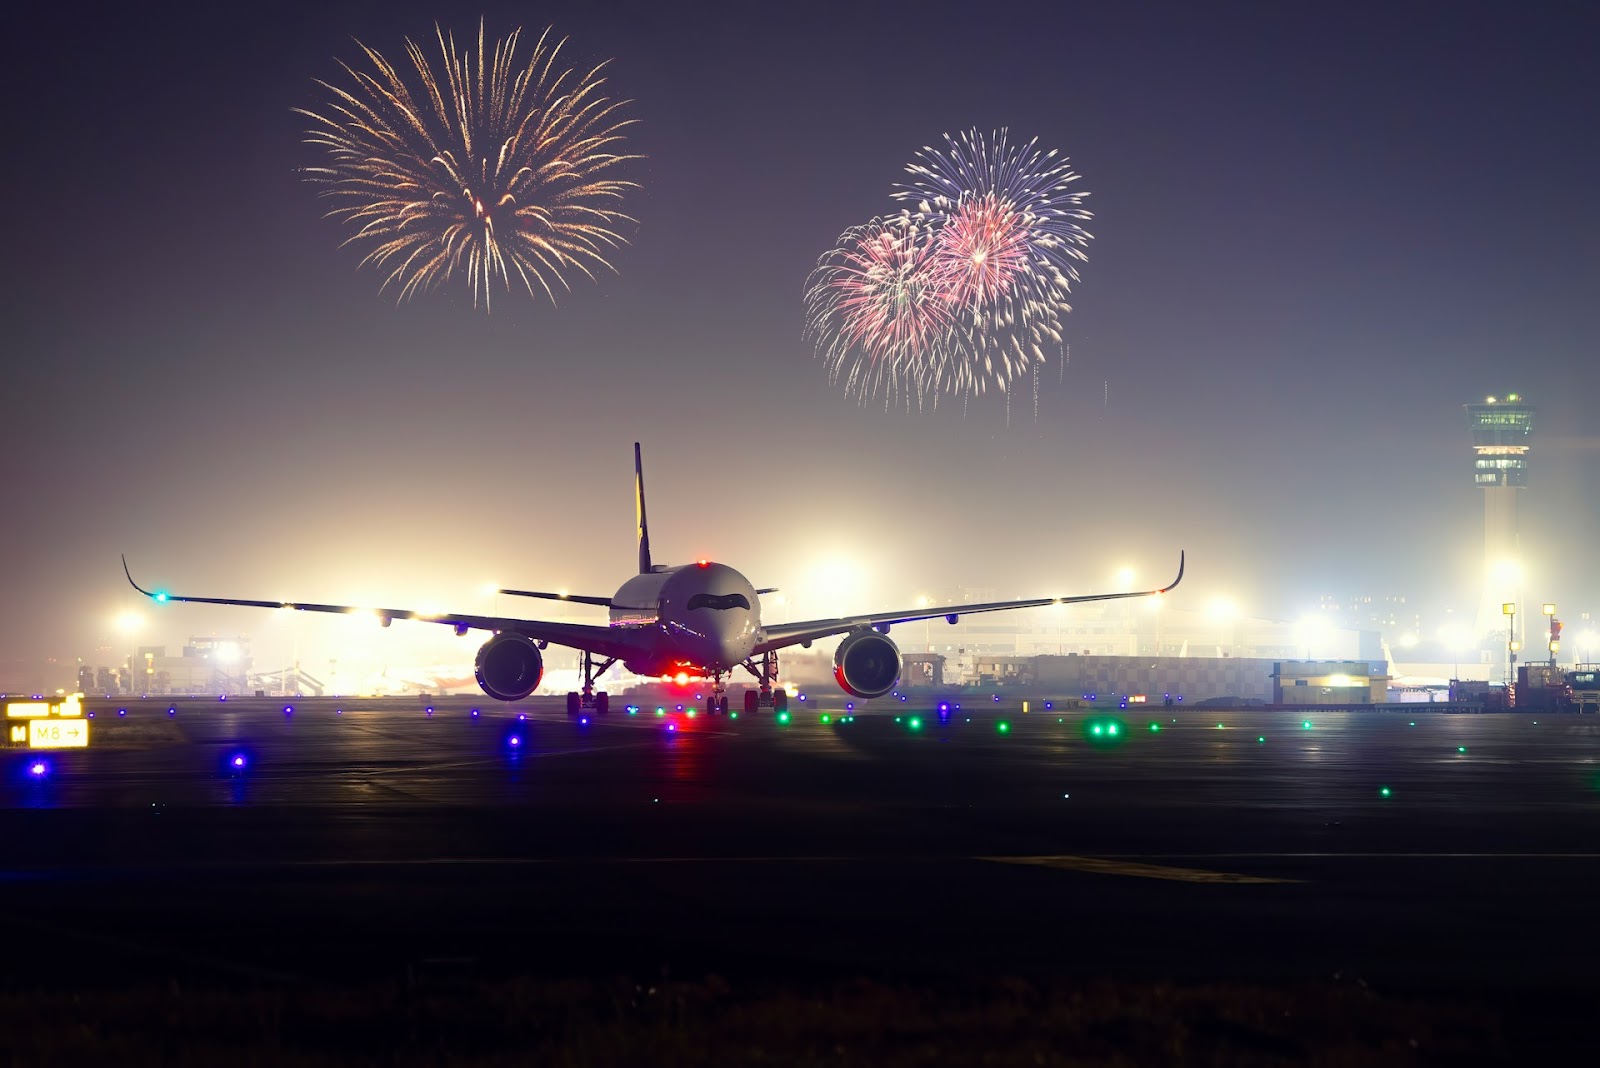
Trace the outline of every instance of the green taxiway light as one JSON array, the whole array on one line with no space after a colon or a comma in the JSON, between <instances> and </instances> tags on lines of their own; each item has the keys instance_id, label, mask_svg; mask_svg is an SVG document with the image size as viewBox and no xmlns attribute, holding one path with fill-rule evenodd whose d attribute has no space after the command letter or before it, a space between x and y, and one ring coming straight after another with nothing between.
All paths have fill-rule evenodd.
<instances>
[{"instance_id":1,"label":"green taxiway light","mask_svg":"<svg viewBox=\"0 0 1600 1068\"><path fill-rule=\"evenodd\" d=\"M1466 746L1458 746L1458 752L1463 754L1467 752Z\"/></svg>"},{"instance_id":2,"label":"green taxiway light","mask_svg":"<svg viewBox=\"0 0 1600 1068\"><path fill-rule=\"evenodd\" d=\"M664 716L665 712L664 708L658 707L655 711L656 716Z\"/></svg>"},{"instance_id":3,"label":"green taxiway light","mask_svg":"<svg viewBox=\"0 0 1600 1068\"><path fill-rule=\"evenodd\" d=\"M1224 724L1220 722L1216 724L1216 729L1224 729Z\"/></svg>"},{"instance_id":4,"label":"green taxiway light","mask_svg":"<svg viewBox=\"0 0 1600 1068\"><path fill-rule=\"evenodd\" d=\"M1009 723L1002 720L997 723L997 731L1000 733L1009 733Z\"/></svg>"},{"instance_id":5,"label":"green taxiway light","mask_svg":"<svg viewBox=\"0 0 1600 1068\"><path fill-rule=\"evenodd\" d=\"M1387 798L1391 796L1392 792L1390 788L1384 785L1379 792L1381 797Z\"/></svg>"},{"instance_id":6,"label":"green taxiway light","mask_svg":"<svg viewBox=\"0 0 1600 1068\"><path fill-rule=\"evenodd\" d=\"M1301 725L1303 730L1311 730L1313 726L1311 720L1304 720Z\"/></svg>"},{"instance_id":7,"label":"green taxiway light","mask_svg":"<svg viewBox=\"0 0 1600 1068\"><path fill-rule=\"evenodd\" d=\"M739 714L738 712L729 712L730 719L737 719Z\"/></svg>"},{"instance_id":8,"label":"green taxiway light","mask_svg":"<svg viewBox=\"0 0 1600 1068\"><path fill-rule=\"evenodd\" d=\"M1159 732L1161 728L1159 724L1155 722L1151 722L1149 725L1149 729L1152 733Z\"/></svg>"},{"instance_id":9,"label":"green taxiway light","mask_svg":"<svg viewBox=\"0 0 1600 1068\"><path fill-rule=\"evenodd\" d=\"M909 719L908 724L909 728L914 731L920 730L922 726L922 720L918 717L913 717Z\"/></svg>"},{"instance_id":10,"label":"green taxiway light","mask_svg":"<svg viewBox=\"0 0 1600 1068\"><path fill-rule=\"evenodd\" d=\"M696 710L692 707L687 709L687 717L693 719L696 715Z\"/></svg>"},{"instance_id":11,"label":"green taxiway light","mask_svg":"<svg viewBox=\"0 0 1600 1068\"><path fill-rule=\"evenodd\" d=\"M1258 736L1258 743L1265 743L1265 736Z\"/></svg>"},{"instance_id":12,"label":"green taxiway light","mask_svg":"<svg viewBox=\"0 0 1600 1068\"><path fill-rule=\"evenodd\" d=\"M787 724L789 721L789 714L787 711L778 713L776 719L779 724Z\"/></svg>"},{"instance_id":13,"label":"green taxiway light","mask_svg":"<svg viewBox=\"0 0 1600 1068\"><path fill-rule=\"evenodd\" d=\"M1091 726L1091 734L1098 736L1102 734L1103 728L1101 724L1096 723Z\"/></svg>"},{"instance_id":14,"label":"green taxiway light","mask_svg":"<svg viewBox=\"0 0 1600 1068\"><path fill-rule=\"evenodd\" d=\"M820 718L820 722L825 725L831 723L831 718L829 714L823 713Z\"/></svg>"},{"instance_id":15,"label":"green taxiway light","mask_svg":"<svg viewBox=\"0 0 1600 1068\"><path fill-rule=\"evenodd\" d=\"M1417 721L1412 719L1411 724L1414 728L1417 724Z\"/></svg>"}]
</instances>

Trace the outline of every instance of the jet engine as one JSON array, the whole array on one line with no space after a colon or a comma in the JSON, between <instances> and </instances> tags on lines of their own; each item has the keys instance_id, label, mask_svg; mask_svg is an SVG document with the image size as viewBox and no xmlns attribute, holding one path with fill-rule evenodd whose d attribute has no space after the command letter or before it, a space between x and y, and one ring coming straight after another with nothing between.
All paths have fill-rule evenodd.
<instances>
[{"instance_id":1,"label":"jet engine","mask_svg":"<svg viewBox=\"0 0 1600 1068\"><path fill-rule=\"evenodd\" d=\"M839 645L835 655L835 677L840 687L852 696L865 699L876 698L890 691L899 678L902 662L897 646L886 636L871 629L862 629L851 632Z\"/></svg>"},{"instance_id":2,"label":"jet engine","mask_svg":"<svg viewBox=\"0 0 1600 1068\"><path fill-rule=\"evenodd\" d=\"M475 671L477 682L486 694L501 701L515 701L524 699L537 687L542 677L543 667L541 654L533 639L521 634L508 632L496 635L483 644L476 656Z\"/></svg>"}]
</instances>

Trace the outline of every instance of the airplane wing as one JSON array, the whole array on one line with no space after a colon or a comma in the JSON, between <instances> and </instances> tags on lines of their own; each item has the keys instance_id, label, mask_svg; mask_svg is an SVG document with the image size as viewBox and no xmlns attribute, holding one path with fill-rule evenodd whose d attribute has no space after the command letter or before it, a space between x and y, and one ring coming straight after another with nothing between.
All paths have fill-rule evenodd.
<instances>
[{"instance_id":1,"label":"airplane wing","mask_svg":"<svg viewBox=\"0 0 1600 1068\"><path fill-rule=\"evenodd\" d=\"M1053 597L923 608L896 612L883 612L828 619L783 624L764 628L764 639L755 646L754 653L761 654L870 626L885 627L889 625L943 617L953 624L962 615L1044 606L1142 597L1163 594L1173 589L1181 582L1184 571L1184 556L1181 552L1177 577L1168 585L1156 590Z\"/></svg>"},{"instance_id":2,"label":"airplane wing","mask_svg":"<svg viewBox=\"0 0 1600 1068\"><path fill-rule=\"evenodd\" d=\"M125 574L135 590L159 603L182 602L296 610L336 614L369 614L375 616L386 626L396 618L441 624L454 628L459 636L473 630L518 632L534 639L572 648L583 649L608 657L626 657L637 651L622 632L608 627L460 613L425 613L404 609L179 595L145 589L133 580L124 555L123 562Z\"/></svg>"}]
</instances>

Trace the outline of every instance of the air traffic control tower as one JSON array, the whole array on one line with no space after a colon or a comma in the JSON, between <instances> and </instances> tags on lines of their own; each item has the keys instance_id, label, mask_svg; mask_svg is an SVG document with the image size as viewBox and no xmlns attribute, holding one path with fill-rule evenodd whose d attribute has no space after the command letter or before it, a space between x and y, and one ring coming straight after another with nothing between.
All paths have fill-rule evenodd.
<instances>
[{"instance_id":1,"label":"air traffic control tower","mask_svg":"<svg viewBox=\"0 0 1600 1068\"><path fill-rule=\"evenodd\" d=\"M1520 600L1522 581L1522 563L1517 531L1516 494L1528 484L1528 459L1534 409L1514 393L1501 398L1490 396L1484 402L1464 405L1469 421L1474 452L1474 482L1483 492L1484 506L1483 589L1476 621L1476 637L1480 640L1493 637L1502 642L1508 641L1508 620L1502 612L1503 604Z\"/></svg>"}]
</instances>

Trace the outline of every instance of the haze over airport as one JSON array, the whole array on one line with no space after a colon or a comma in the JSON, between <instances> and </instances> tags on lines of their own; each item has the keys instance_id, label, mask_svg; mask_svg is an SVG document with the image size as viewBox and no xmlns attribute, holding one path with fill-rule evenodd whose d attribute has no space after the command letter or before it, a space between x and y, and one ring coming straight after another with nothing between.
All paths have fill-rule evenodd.
<instances>
[{"instance_id":1,"label":"haze over airport","mask_svg":"<svg viewBox=\"0 0 1600 1068\"><path fill-rule=\"evenodd\" d=\"M1577 614L1600 606L1590 552L1600 496L1600 417L1594 404L1600 233L1593 201L1600 78L1586 52L1593 20L1584 8L1362 4L1315 12L1261 6L1026 7L956 19L917 6L678 10L651 4L341 4L262 11L115 12L86 23L40 12L15 71L14 219L2 449L8 504L0 659L73 658L127 643L114 621L134 606L147 614L140 641L177 647L190 635L251 633L258 660L274 657L272 625L246 610L142 604L118 572L125 551L140 581L188 593L491 611L490 584L609 595L634 562L629 444L643 442L657 560L722 559L817 614L913 603L936 588L978 585L1008 596L1112 589L1122 568L1164 584L1184 547L1190 569L1175 606L1233 597L1255 615L1297 619L1324 596L1405 594L1433 617L1477 608L1484 532L1461 404L1514 390L1538 409L1530 482L1518 505L1527 597ZM299 114L363 42L398 58L406 36L430 44L434 22L469 36L483 15L490 35L555 27L579 64L609 60L607 90L631 101L632 241L556 304L500 292L488 316L457 286L395 305L300 173L319 162ZM1071 362L1015 396L909 414L847 397L803 336L805 279L844 229L882 212L913 155L948 132L1004 129L1063 152L1083 178L1095 237L1063 325Z\"/></svg>"}]
</instances>

